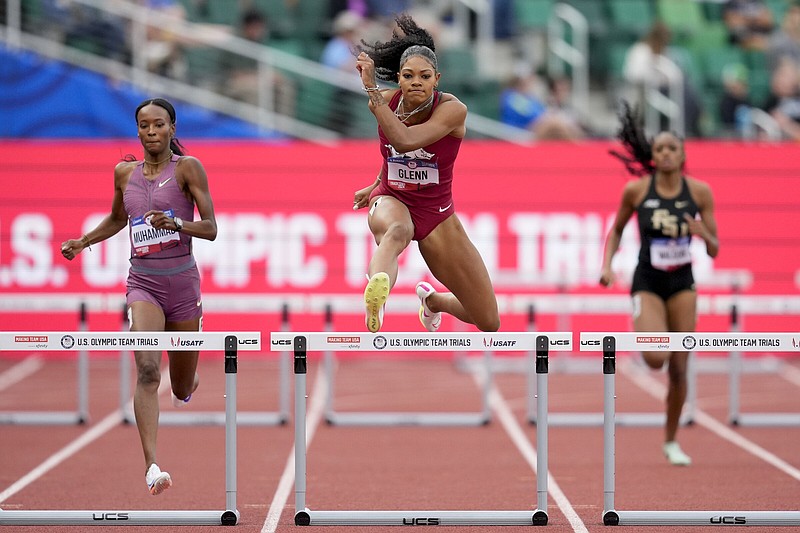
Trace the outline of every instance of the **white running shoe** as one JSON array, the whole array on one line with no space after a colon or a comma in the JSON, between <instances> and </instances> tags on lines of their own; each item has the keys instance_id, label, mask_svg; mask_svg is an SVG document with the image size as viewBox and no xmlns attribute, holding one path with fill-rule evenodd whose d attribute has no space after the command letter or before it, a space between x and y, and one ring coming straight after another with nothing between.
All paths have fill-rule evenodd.
<instances>
[{"instance_id":1,"label":"white running shoe","mask_svg":"<svg viewBox=\"0 0 800 533\"><path fill-rule=\"evenodd\" d=\"M434 288L428 283L423 281L416 284L416 293L420 300L420 304L419 315L420 321L427 331L432 332L436 332L441 324L441 312L432 313L425 302L428 297L436 292Z\"/></svg>"},{"instance_id":2,"label":"white running shoe","mask_svg":"<svg viewBox=\"0 0 800 533\"><path fill-rule=\"evenodd\" d=\"M146 481L150 494L156 496L160 494L172 486L172 481L170 475L166 472L162 472L158 466L154 463L150 465L150 466L146 474Z\"/></svg>"},{"instance_id":3,"label":"white running shoe","mask_svg":"<svg viewBox=\"0 0 800 533\"><path fill-rule=\"evenodd\" d=\"M184 399L181 399L176 396L174 392L171 393L172 403L174 407L179 408L186 406L192 398L192 393Z\"/></svg>"},{"instance_id":4,"label":"white running shoe","mask_svg":"<svg viewBox=\"0 0 800 533\"><path fill-rule=\"evenodd\" d=\"M687 466L691 464L691 458L682 451L677 441L664 442L663 449L664 453L667 459L672 465L681 466Z\"/></svg>"},{"instance_id":5,"label":"white running shoe","mask_svg":"<svg viewBox=\"0 0 800 533\"><path fill-rule=\"evenodd\" d=\"M370 278L364 292L364 299L366 310L365 324L368 330L373 333L378 332L381 328L384 315L385 304L389 295L390 285L389 275L384 272L378 272Z\"/></svg>"}]
</instances>

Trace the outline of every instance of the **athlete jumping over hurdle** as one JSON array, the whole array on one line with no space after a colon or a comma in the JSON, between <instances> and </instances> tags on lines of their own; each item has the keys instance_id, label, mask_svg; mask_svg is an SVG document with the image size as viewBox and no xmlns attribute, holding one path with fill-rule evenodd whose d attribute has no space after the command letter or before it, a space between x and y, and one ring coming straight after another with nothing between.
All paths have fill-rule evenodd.
<instances>
[{"instance_id":1,"label":"athlete jumping over hurdle","mask_svg":"<svg viewBox=\"0 0 800 533\"><path fill-rule=\"evenodd\" d=\"M467 107L454 96L437 90L440 77L432 37L406 14L395 18L398 28L388 42L368 44L362 40L356 67L369 98L369 108L377 120L383 164L375 182L355 193L353 209L369 207L368 224L378 246L369 264L368 281L364 294L367 328L374 333L382 327L385 303L398 275L398 257L414 239L418 242L420 252L434 277L452 292L440 293L429 283L421 280L416 286L416 293L420 300L419 318L426 330L433 332L440 327L442 313L447 313L484 331L498 331L500 323L497 302L489 274L479 253L468 237L456 214L452 193L453 168L466 128ZM401 88L382 90L375 79L397 82Z\"/></svg>"},{"instance_id":2,"label":"athlete jumping over hurdle","mask_svg":"<svg viewBox=\"0 0 800 533\"><path fill-rule=\"evenodd\" d=\"M191 237L214 240L218 232L206 173L199 159L185 155L183 147L176 137L176 115L173 105L164 99L156 98L143 101L135 111L139 139L145 150L143 162L129 155L116 166L114 174L115 185L111 211L96 227L78 239L66 240L61 247L62 255L70 260L90 246L113 236L126 226L130 227L131 255L126 298L130 331L200 331L202 327L202 308L199 273L192 252ZM170 474L160 470L155 458L159 413L157 393L161 378L160 367L162 352L136 351L137 381L134 399L134 412L144 454L147 486L151 494L158 495L172 485ZM168 352L173 404L178 407L187 404L200 379L196 372L199 352ZM193 221L196 206L201 220Z\"/></svg>"},{"instance_id":3,"label":"athlete jumping over hurdle","mask_svg":"<svg viewBox=\"0 0 800 533\"><path fill-rule=\"evenodd\" d=\"M624 228L633 214L637 214L641 243L639 259L630 289L633 300L633 326L637 332L693 332L696 326L697 297L691 265L690 240L694 234L705 241L707 254L712 258L717 256L719 250L712 192L708 184L684 175L685 154L683 141L672 132L659 132L651 142L647 139L629 105L625 102L619 137L629 154L611 153L622 160L629 172L641 177L626 184L614 223L608 234L599 283L607 288L615 281L612 260L619 247ZM692 462L675 440L687 391L687 375L688 352L643 352L644 361L653 369L660 369L667 362L669 380L667 397L664 453L670 464L687 466Z\"/></svg>"}]
</instances>

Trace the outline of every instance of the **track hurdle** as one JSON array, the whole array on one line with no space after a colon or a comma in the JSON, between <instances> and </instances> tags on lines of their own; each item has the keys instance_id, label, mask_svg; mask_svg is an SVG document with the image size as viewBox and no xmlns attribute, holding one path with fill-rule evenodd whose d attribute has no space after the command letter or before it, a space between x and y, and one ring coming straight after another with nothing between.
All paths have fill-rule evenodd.
<instances>
[{"instance_id":1,"label":"track hurdle","mask_svg":"<svg viewBox=\"0 0 800 533\"><path fill-rule=\"evenodd\" d=\"M603 351L604 397L604 500L603 523L607 525L739 525L762 526L800 526L800 511L715 510L703 511L627 511L615 509L615 391L616 351L675 351L695 349L699 351L729 351L732 346L746 346L749 351L798 351L796 335L784 333L657 333L580 333L581 351Z\"/></svg>"},{"instance_id":2,"label":"track hurdle","mask_svg":"<svg viewBox=\"0 0 800 533\"><path fill-rule=\"evenodd\" d=\"M730 351L729 358L729 411L728 418L731 425L752 426L800 426L800 413L742 412L740 402L741 381L743 373L748 372L753 373L752 369L746 370L742 354L743 350L737 348ZM741 331L741 319L738 305L734 303L731 307L731 330L735 332ZM759 365L755 371L784 373L791 370L781 361L776 368L759 368L767 365ZM797 342L800 343L800 335Z\"/></svg>"},{"instance_id":3,"label":"track hurdle","mask_svg":"<svg viewBox=\"0 0 800 533\"><path fill-rule=\"evenodd\" d=\"M16 411L0 412L0 424L33 425L77 425L86 423L89 419L89 364L87 351L82 349L77 353L77 407L75 411ZM87 331L87 306L85 302L81 302L79 306L79 331Z\"/></svg>"},{"instance_id":4,"label":"track hurdle","mask_svg":"<svg viewBox=\"0 0 800 533\"><path fill-rule=\"evenodd\" d=\"M97 351L117 351L122 347L145 347L149 350L166 350L195 351L198 345L204 350L224 350L224 369L226 378L225 393L225 466L226 470L225 493L226 505L223 510L121 510L117 509L63 510L0 510L0 525L98 525L102 526L123 525L237 525L240 515L237 507L236 434L236 391L239 350L261 350L260 332L227 333L195 332L180 332L180 338L192 342L176 346L177 333L173 332L95 332L91 333L69 332L4 333L0 334L0 350L15 350L71 351L78 349Z\"/></svg>"},{"instance_id":5,"label":"track hurdle","mask_svg":"<svg viewBox=\"0 0 800 533\"><path fill-rule=\"evenodd\" d=\"M548 520L547 509L547 376L549 351L564 351L572 349L571 333L541 333L537 335L526 333L344 333L317 332L313 333L271 333L271 350L294 352L295 390L295 525L438 525L449 526L480 525L546 525ZM540 384L539 416L542 422L537 429L537 508L533 510L443 510L386 510L322 511L309 509L306 504L307 479L306 464L306 396L307 352L332 350L361 351L449 351L456 349L467 351L482 351L488 348L500 351L521 351L535 349L537 353L537 368Z\"/></svg>"},{"instance_id":6,"label":"track hurdle","mask_svg":"<svg viewBox=\"0 0 800 533\"><path fill-rule=\"evenodd\" d=\"M630 297L615 298L586 296L582 297L569 297L563 294L558 294L542 301L542 307L557 314L559 330L568 330L570 326L569 315L584 313L591 314L605 313L618 314L628 314L630 305ZM553 426L578 427L601 427L604 423L602 412L550 412L548 416L548 425ZM618 425L636 427L657 427L665 425L666 417L665 412L632 412L630 413L617 413L616 421ZM681 419L681 425L689 425L693 424L696 405L696 361L690 352L687 373L687 397ZM537 424L537 411L534 406L537 395L537 383L533 375L532 357L530 353L526 361L527 383L528 390L527 415L530 424ZM573 374L586 374L594 371L591 366L573 357L569 353L564 359L556 371ZM529 302L527 311L528 319L528 331L536 331L535 312L534 305ZM643 371L651 371L644 367Z\"/></svg>"},{"instance_id":7,"label":"track hurdle","mask_svg":"<svg viewBox=\"0 0 800 533\"><path fill-rule=\"evenodd\" d=\"M325 420L329 425L350 426L479 426L488 424L491 420L491 409L489 405L489 393L492 387L491 372L491 350L485 349L483 356L486 377L483 381L481 393L481 405L480 410L473 412L348 412L336 411L334 407L335 383L335 355L333 350L326 350L323 355L324 369L329 385L325 403ZM325 308L325 322L326 332L332 332L332 309L330 305Z\"/></svg>"},{"instance_id":8,"label":"track hurdle","mask_svg":"<svg viewBox=\"0 0 800 533\"><path fill-rule=\"evenodd\" d=\"M278 399L280 408L276 411L241 411L237 413L237 424L241 426L273 426L286 425L289 419L290 385L291 380L290 375L291 362L287 353L280 357ZM164 411L160 414L159 425L170 426L225 425L227 416L224 411L188 411L184 412ZM125 423L132 423L136 421L134 415L129 409L131 355L130 351L126 350L120 353L120 407ZM289 310L288 305L284 304L281 311L281 323L282 331L289 331ZM127 327L126 306L123 306L123 332Z\"/></svg>"}]
</instances>

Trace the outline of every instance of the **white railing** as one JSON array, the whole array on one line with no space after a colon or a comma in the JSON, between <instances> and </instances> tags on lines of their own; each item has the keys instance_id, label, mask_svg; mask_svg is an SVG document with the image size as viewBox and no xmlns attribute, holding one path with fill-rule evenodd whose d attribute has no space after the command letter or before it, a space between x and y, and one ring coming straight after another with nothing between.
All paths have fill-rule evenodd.
<instances>
[{"instance_id":1,"label":"white railing","mask_svg":"<svg viewBox=\"0 0 800 533\"><path fill-rule=\"evenodd\" d=\"M558 3L553 6L553 11L548 24L548 51L547 68L550 75L563 75L565 63L571 66L572 100L571 104L579 113L582 118L590 116L589 101L590 88L589 83L589 31L587 19L583 14L571 5L563 3ZM572 36L571 42L566 39L565 32L566 27L570 27Z\"/></svg>"}]
</instances>

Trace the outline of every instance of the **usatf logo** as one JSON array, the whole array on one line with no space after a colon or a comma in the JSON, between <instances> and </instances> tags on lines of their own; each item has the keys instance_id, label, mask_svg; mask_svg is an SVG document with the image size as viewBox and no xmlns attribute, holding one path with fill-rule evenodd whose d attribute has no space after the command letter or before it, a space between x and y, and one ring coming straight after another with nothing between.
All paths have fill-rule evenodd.
<instances>
[{"instance_id":1,"label":"usatf logo","mask_svg":"<svg viewBox=\"0 0 800 533\"><path fill-rule=\"evenodd\" d=\"M170 342L173 347L197 347L201 346L205 342L202 340L190 340L182 339L179 337L170 337Z\"/></svg>"},{"instance_id":2,"label":"usatf logo","mask_svg":"<svg viewBox=\"0 0 800 533\"><path fill-rule=\"evenodd\" d=\"M376 336L373 340L373 346L377 349L381 350L385 348L388 344L387 340L384 336L378 335L380 336Z\"/></svg>"},{"instance_id":3,"label":"usatf logo","mask_svg":"<svg viewBox=\"0 0 800 533\"><path fill-rule=\"evenodd\" d=\"M491 337L483 337L483 345L488 348L497 347L512 347L516 345L517 340L496 340Z\"/></svg>"},{"instance_id":4,"label":"usatf logo","mask_svg":"<svg viewBox=\"0 0 800 533\"><path fill-rule=\"evenodd\" d=\"M696 339L692 336L687 336L683 338L682 343L683 347L687 350L691 350L695 348L696 344Z\"/></svg>"},{"instance_id":5,"label":"usatf logo","mask_svg":"<svg viewBox=\"0 0 800 533\"><path fill-rule=\"evenodd\" d=\"M71 349L75 344L75 339L70 335L64 335L61 339L61 344L63 348L67 349Z\"/></svg>"}]
</instances>

